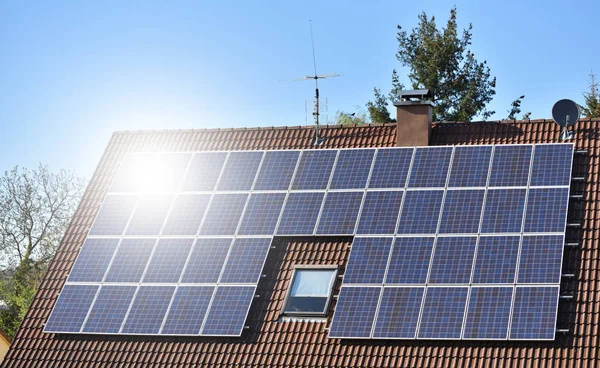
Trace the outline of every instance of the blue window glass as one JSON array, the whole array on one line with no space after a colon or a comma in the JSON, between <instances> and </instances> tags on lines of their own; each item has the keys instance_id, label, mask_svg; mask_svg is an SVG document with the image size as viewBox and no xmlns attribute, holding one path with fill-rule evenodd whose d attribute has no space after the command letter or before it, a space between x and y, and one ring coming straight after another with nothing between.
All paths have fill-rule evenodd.
<instances>
[{"instance_id":1,"label":"blue window glass","mask_svg":"<svg viewBox=\"0 0 600 368\"><path fill-rule=\"evenodd\" d=\"M449 182L449 187L485 187L486 185L489 169L492 146L461 146L455 148L452 164Z\"/></svg>"},{"instance_id":2,"label":"blue window glass","mask_svg":"<svg viewBox=\"0 0 600 368\"><path fill-rule=\"evenodd\" d=\"M482 236L479 240L473 278L473 283L479 283L483 284L494 283L514 283L520 239L520 236Z\"/></svg>"},{"instance_id":3,"label":"blue window glass","mask_svg":"<svg viewBox=\"0 0 600 368\"><path fill-rule=\"evenodd\" d=\"M143 279L144 283L178 283L184 266L188 257L193 241L193 239L167 239L160 239L152 256L152 258Z\"/></svg>"},{"instance_id":4,"label":"blue window glass","mask_svg":"<svg viewBox=\"0 0 600 368\"><path fill-rule=\"evenodd\" d=\"M395 240L385 283L390 284L423 284L426 282L428 270L431 258L435 237L417 237L413 238L405 237L399 237Z\"/></svg>"},{"instance_id":5,"label":"blue window glass","mask_svg":"<svg viewBox=\"0 0 600 368\"><path fill-rule=\"evenodd\" d=\"M362 209L357 230L357 234L393 234L395 230L403 195L403 191L376 191L374 192L367 192Z\"/></svg>"},{"instance_id":6,"label":"blue window glass","mask_svg":"<svg viewBox=\"0 0 600 368\"><path fill-rule=\"evenodd\" d=\"M471 289L463 339L506 339L507 337L511 306L513 291L513 287L476 287Z\"/></svg>"},{"instance_id":7,"label":"blue window glass","mask_svg":"<svg viewBox=\"0 0 600 368\"><path fill-rule=\"evenodd\" d=\"M556 236L524 236L522 242L518 275L518 283L560 283L562 257L564 246L564 236L558 235Z\"/></svg>"},{"instance_id":8,"label":"blue window glass","mask_svg":"<svg viewBox=\"0 0 600 368\"><path fill-rule=\"evenodd\" d=\"M111 265L105 281L108 282L139 282L145 269L147 263L157 239L123 239L120 244Z\"/></svg>"},{"instance_id":9,"label":"blue window glass","mask_svg":"<svg viewBox=\"0 0 600 368\"><path fill-rule=\"evenodd\" d=\"M136 295L121 333L138 334L158 334L174 292L175 286L141 286Z\"/></svg>"},{"instance_id":10,"label":"blue window glass","mask_svg":"<svg viewBox=\"0 0 600 368\"><path fill-rule=\"evenodd\" d=\"M214 194L200 230L200 235L234 235L247 200L248 194Z\"/></svg>"},{"instance_id":11,"label":"blue window glass","mask_svg":"<svg viewBox=\"0 0 600 368\"><path fill-rule=\"evenodd\" d=\"M287 199L283 213L277 230L277 234L282 235L312 235L319 215L324 195L324 193L290 193Z\"/></svg>"},{"instance_id":12,"label":"blue window glass","mask_svg":"<svg viewBox=\"0 0 600 368\"><path fill-rule=\"evenodd\" d=\"M138 202L126 231L126 235L157 235L159 234L173 200L173 196L169 195L153 195L149 196L142 196Z\"/></svg>"},{"instance_id":13,"label":"blue window glass","mask_svg":"<svg viewBox=\"0 0 600 368\"><path fill-rule=\"evenodd\" d=\"M546 145L536 145L535 148L530 186L547 186L570 185L571 173L571 168L573 156L573 144L550 144Z\"/></svg>"},{"instance_id":14,"label":"blue window glass","mask_svg":"<svg viewBox=\"0 0 600 368\"><path fill-rule=\"evenodd\" d=\"M250 190L255 180L256 174L263 156L263 152L250 151L252 152L231 152L227 160L219 181L217 190L221 191L238 190Z\"/></svg>"},{"instance_id":15,"label":"blue window glass","mask_svg":"<svg viewBox=\"0 0 600 368\"><path fill-rule=\"evenodd\" d=\"M213 239L207 238L198 238L194 245L182 279L182 283L216 283L218 280L232 242L232 238L217 238Z\"/></svg>"},{"instance_id":16,"label":"blue window glass","mask_svg":"<svg viewBox=\"0 0 600 368\"><path fill-rule=\"evenodd\" d=\"M530 189L528 195L525 224L524 232L564 232L565 230L568 201L568 188L539 188L537 189Z\"/></svg>"},{"instance_id":17,"label":"blue window glass","mask_svg":"<svg viewBox=\"0 0 600 368\"><path fill-rule=\"evenodd\" d=\"M383 294L373 335L374 338L411 339L415 338L418 319L424 291L424 287L384 287Z\"/></svg>"},{"instance_id":18,"label":"blue window glass","mask_svg":"<svg viewBox=\"0 0 600 368\"><path fill-rule=\"evenodd\" d=\"M500 145L495 147L493 157L492 169L489 184L489 186L527 186L531 159L532 146L528 145Z\"/></svg>"},{"instance_id":19,"label":"blue window glass","mask_svg":"<svg viewBox=\"0 0 600 368\"><path fill-rule=\"evenodd\" d=\"M68 281L73 282L101 282L119 242L119 239L86 239L69 276Z\"/></svg>"},{"instance_id":20,"label":"blue window glass","mask_svg":"<svg viewBox=\"0 0 600 368\"><path fill-rule=\"evenodd\" d=\"M210 198L210 194L188 194L184 195L180 195L176 198L165 225L162 232L162 235L195 235L198 231Z\"/></svg>"},{"instance_id":21,"label":"blue window glass","mask_svg":"<svg viewBox=\"0 0 600 368\"><path fill-rule=\"evenodd\" d=\"M104 285L99 292L83 329L83 332L114 333L119 333L120 329L133 298L137 287L135 286L120 286Z\"/></svg>"},{"instance_id":22,"label":"blue window glass","mask_svg":"<svg viewBox=\"0 0 600 368\"><path fill-rule=\"evenodd\" d=\"M293 191L294 190L326 189L330 178L332 169L334 164L337 152L336 150L319 150L317 151L303 151L300 160L292 186Z\"/></svg>"},{"instance_id":23,"label":"blue window glass","mask_svg":"<svg viewBox=\"0 0 600 368\"><path fill-rule=\"evenodd\" d=\"M414 149L412 148L396 148L390 149L380 148L377 152L375 162L369 183L369 188L404 188L406 183L408 172L412 158Z\"/></svg>"},{"instance_id":24,"label":"blue window glass","mask_svg":"<svg viewBox=\"0 0 600 368\"><path fill-rule=\"evenodd\" d=\"M510 339L537 340L553 340L555 336L556 322L558 302L559 286L541 287L517 287L516 290L510 333Z\"/></svg>"},{"instance_id":25,"label":"blue window glass","mask_svg":"<svg viewBox=\"0 0 600 368\"><path fill-rule=\"evenodd\" d=\"M222 170L227 154L224 152L196 152L193 157L185 179L182 185L182 191L212 191L215 187L218 178Z\"/></svg>"},{"instance_id":26,"label":"blue window glass","mask_svg":"<svg viewBox=\"0 0 600 368\"><path fill-rule=\"evenodd\" d=\"M362 189L366 187L375 151L374 149L356 149L352 150L340 150L330 187L330 189Z\"/></svg>"},{"instance_id":27,"label":"blue window glass","mask_svg":"<svg viewBox=\"0 0 600 368\"><path fill-rule=\"evenodd\" d=\"M417 148L416 150L413 164L409 179L409 187L445 187L446 183L450 160L452 153L452 147L428 147L426 148Z\"/></svg>"},{"instance_id":28,"label":"blue window glass","mask_svg":"<svg viewBox=\"0 0 600 368\"><path fill-rule=\"evenodd\" d=\"M440 210L444 192L442 191L408 191L405 195L404 203L401 212L399 224L397 232L400 234L434 234L436 233Z\"/></svg>"},{"instance_id":29,"label":"blue window glass","mask_svg":"<svg viewBox=\"0 0 600 368\"><path fill-rule=\"evenodd\" d=\"M370 337L381 290L381 287L342 287L338 299L329 333L329 338L366 338Z\"/></svg>"},{"instance_id":30,"label":"blue window glass","mask_svg":"<svg viewBox=\"0 0 600 368\"><path fill-rule=\"evenodd\" d=\"M180 286L176 292L161 334L188 335L199 335L201 326L206 314L214 290L214 286Z\"/></svg>"},{"instance_id":31,"label":"blue window glass","mask_svg":"<svg viewBox=\"0 0 600 368\"><path fill-rule=\"evenodd\" d=\"M123 232L132 213L137 200L137 196L129 195L107 195L89 232L89 235L122 235Z\"/></svg>"},{"instance_id":32,"label":"blue window glass","mask_svg":"<svg viewBox=\"0 0 600 368\"><path fill-rule=\"evenodd\" d=\"M221 286L216 291L210 310L207 315L205 324L202 331L202 335L221 336L237 336L241 335L250 306L254 297L255 290L255 286L231 286L227 287Z\"/></svg>"},{"instance_id":33,"label":"blue window glass","mask_svg":"<svg viewBox=\"0 0 600 368\"><path fill-rule=\"evenodd\" d=\"M484 213L483 217L482 230L483 233L499 233L512 232L517 233L521 232L524 207L525 203L526 189L490 189L487 193Z\"/></svg>"},{"instance_id":34,"label":"blue window glass","mask_svg":"<svg viewBox=\"0 0 600 368\"><path fill-rule=\"evenodd\" d=\"M234 243L227 260L220 283L257 283L260 277L266 258L268 252L270 248L271 238L237 238Z\"/></svg>"},{"instance_id":35,"label":"blue window glass","mask_svg":"<svg viewBox=\"0 0 600 368\"><path fill-rule=\"evenodd\" d=\"M477 239L476 237L439 237L435 246L434 254L430 272L429 283L469 283L472 269L474 255Z\"/></svg>"},{"instance_id":36,"label":"blue window glass","mask_svg":"<svg viewBox=\"0 0 600 368\"><path fill-rule=\"evenodd\" d=\"M468 287L429 287L427 290L418 334L418 338L423 339L460 339L466 302L468 291Z\"/></svg>"},{"instance_id":37,"label":"blue window glass","mask_svg":"<svg viewBox=\"0 0 600 368\"><path fill-rule=\"evenodd\" d=\"M250 198L242 220L238 235L272 235L276 227L286 194L284 193L253 193Z\"/></svg>"},{"instance_id":38,"label":"blue window glass","mask_svg":"<svg viewBox=\"0 0 600 368\"><path fill-rule=\"evenodd\" d=\"M265 153L265 155L253 190L288 190L292 178L295 170L300 153L299 151L269 151Z\"/></svg>"},{"instance_id":39,"label":"blue window glass","mask_svg":"<svg viewBox=\"0 0 600 368\"><path fill-rule=\"evenodd\" d=\"M352 245L352 249L344 276L344 283L383 283L383 280L387 264L393 238L369 238L355 237Z\"/></svg>"},{"instance_id":40,"label":"blue window glass","mask_svg":"<svg viewBox=\"0 0 600 368\"><path fill-rule=\"evenodd\" d=\"M56 332L58 333L79 332L96 294L98 286L94 285L65 285L44 328L44 332Z\"/></svg>"},{"instance_id":41,"label":"blue window glass","mask_svg":"<svg viewBox=\"0 0 600 368\"><path fill-rule=\"evenodd\" d=\"M455 234L466 233L478 233L483 205L484 190L451 190L446 192L440 228L439 233L451 233Z\"/></svg>"},{"instance_id":42,"label":"blue window glass","mask_svg":"<svg viewBox=\"0 0 600 368\"><path fill-rule=\"evenodd\" d=\"M356 223L364 192L329 192L325 201L317 230L317 234L329 234L333 235L342 234L353 234L355 229Z\"/></svg>"}]
</instances>

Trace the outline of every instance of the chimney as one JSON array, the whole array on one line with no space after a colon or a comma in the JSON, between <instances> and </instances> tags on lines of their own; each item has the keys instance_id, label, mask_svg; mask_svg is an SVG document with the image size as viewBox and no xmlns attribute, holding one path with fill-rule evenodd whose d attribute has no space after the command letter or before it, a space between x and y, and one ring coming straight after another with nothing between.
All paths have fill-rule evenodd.
<instances>
[{"instance_id":1,"label":"chimney","mask_svg":"<svg viewBox=\"0 0 600 368\"><path fill-rule=\"evenodd\" d=\"M394 103L397 109L397 146L428 146L431 133L433 98L432 92L428 89L423 89L419 90L408 90L399 92L400 101Z\"/></svg>"}]
</instances>

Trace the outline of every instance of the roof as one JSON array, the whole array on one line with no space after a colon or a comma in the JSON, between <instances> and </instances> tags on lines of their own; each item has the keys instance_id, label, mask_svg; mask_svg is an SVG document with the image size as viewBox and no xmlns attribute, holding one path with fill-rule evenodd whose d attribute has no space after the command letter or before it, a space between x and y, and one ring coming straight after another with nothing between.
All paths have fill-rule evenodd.
<instances>
[{"instance_id":1,"label":"roof","mask_svg":"<svg viewBox=\"0 0 600 368\"><path fill-rule=\"evenodd\" d=\"M581 228L568 229L567 238L581 245L565 251L564 273L575 273L575 279L565 279L562 285L563 292L574 293L574 301L561 302L558 314L558 327L569 329L569 333L559 334L553 342L477 341L405 341L328 339L326 328L330 323L300 322L277 322L294 265L299 264L337 264L344 268L349 254L350 237L284 239L272 254L264 272L267 276L258 286L259 299L254 303L247 322L249 329L239 338L63 335L45 334L42 330L115 173L121 157L127 152L154 151L233 150L312 148L313 130L309 127L257 128L239 129L121 132L113 135L75 214L58 251L4 362L5 367L43 366L48 367L142 366L190 367L195 366L373 366L424 367L441 366L476 367L499 366L523 367L532 365L585 367L595 366L598 359L600 304L598 237L600 230L600 188L598 184L600 169L600 119L580 121L575 127L575 147L588 153L575 155L573 176L584 176L586 181L574 184L572 192L584 194L583 200L572 202L569 208L569 222L581 222ZM437 123L432 130L431 145L534 143L556 142L561 129L551 120L468 123ZM396 145L395 124L342 127L338 126L325 127L320 131L326 142L319 148L388 147Z\"/></svg>"}]
</instances>

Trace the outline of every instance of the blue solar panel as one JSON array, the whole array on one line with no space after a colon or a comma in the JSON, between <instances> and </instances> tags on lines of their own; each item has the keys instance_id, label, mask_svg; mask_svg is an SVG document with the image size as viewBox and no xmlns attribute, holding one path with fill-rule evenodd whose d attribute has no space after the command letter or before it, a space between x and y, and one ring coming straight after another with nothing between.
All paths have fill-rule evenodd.
<instances>
[{"instance_id":1,"label":"blue solar panel","mask_svg":"<svg viewBox=\"0 0 600 368\"><path fill-rule=\"evenodd\" d=\"M92 227L89 232L89 235L122 235L123 232L132 213L138 197L133 195L108 195L107 194Z\"/></svg>"},{"instance_id":2,"label":"blue solar panel","mask_svg":"<svg viewBox=\"0 0 600 368\"><path fill-rule=\"evenodd\" d=\"M403 191L376 191L374 192L367 192L362 209L359 222L357 229L357 234L394 234L403 196Z\"/></svg>"},{"instance_id":3,"label":"blue solar panel","mask_svg":"<svg viewBox=\"0 0 600 368\"><path fill-rule=\"evenodd\" d=\"M286 201L285 207L277 230L277 234L282 235L300 235L307 234L312 235L316 224L323 200L324 193L319 193L314 192L310 193L290 193Z\"/></svg>"},{"instance_id":4,"label":"blue solar panel","mask_svg":"<svg viewBox=\"0 0 600 368\"><path fill-rule=\"evenodd\" d=\"M376 238L366 238L358 237L354 239L352 246L352 252L347 265L346 271L344 275L344 284L355 283L361 283L365 284L372 283L383 283L385 273L393 238L378 237Z\"/></svg>"},{"instance_id":5,"label":"blue solar panel","mask_svg":"<svg viewBox=\"0 0 600 368\"><path fill-rule=\"evenodd\" d=\"M210 194L188 194L184 195L180 195L176 198L165 225L162 232L162 235L195 235L199 228L210 198Z\"/></svg>"},{"instance_id":6,"label":"blue solar panel","mask_svg":"<svg viewBox=\"0 0 600 368\"><path fill-rule=\"evenodd\" d=\"M439 237L436 242L429 279L429 284L444 283L469 283L472 269L474 255L477 239L476 237Z\"/></svg>"},{"instance_id":7,"label":"blue solar panel","mask_svg":"<svg viewBox=\"0 0 600 368\"><path fill-rule=\"evenodd\" d=\"M397 232L400 234L435 234L436 232L444 191L408 191L405 195L404 203L401 212L399 224Z\"/></svg>"},{"instance_id":8,"label":"blue solar panel","mask_svg":"<svg viewBox=\"0 0 600 368\"><path fill-rule=\"evenodd\" d=\"M252 299L254 298L255 286L228 286L230 287L219 286L216 292L202 331L203 335L237 336L241 335Z\"/></svg>"},{"instance_id":9,"label":"blue solar panel","mask_svg":"<svg viewBox=\"0 0 600 368\"><path fill-rule=\"evenodd\" d=\"M143 279L143 283L177 283L179 280L193 243L193 239L169 239L163 238L159 240Z\"/></svg>"},{"instance_id":10,"label":"blue solar panel","mask_svg":"<svg viewBox=\"0 0 600 368\"><path fill-rule=\"evenodd\" d=\"M169 195L160 195L156 196L142 196L138 202L126 231L126 235L157 235L159 234L173 200L173 196Z\"/></svg>"},{"instance_id":11,"label":"blue solar panel","mask_svg":"<svg viewBox=\"0 0 600 368\"><path fill-rule=\"evenodd\" d=\"M484 190L452 190L446 192L446 196L444 201L443 212L439 232L442 233L451 233L455 234L466 233L477 233L479 228L483 206Z\"/></svg>"},{"instance_id":12,"label":"blue solar panel","mask_svg":"<svg viewBox=\"0 0 600 368\"><path fill-rule=\"evenodd\" d=\"M492 146L462 146L455 148L451 169L450 177L448 187L485 187L487 182Z\"/></svg>"},{"instance_id":13,"label":"blue solar panel","mask_svg":"<svg viewBox=\"0 0 600 368\"><path fill-rule=\"evenodd\" d=\"M366 338L370 337L381 290L381 287L342 287L338 299L333 319L330 327L329 334L329 338Z\"/></svg>"},{"instance_id":14,"label":"blue solar panel","mask_svg":"<svg viewBox=\"0 0 600 368\"><path fill-rule=\"evenodd\" d=\"M147 263L157 239L124 239L121 242L115 255L105 280L107 282L139 282L145 269Z\"/></svg>"},{"instance_id":15,"label":"blue solar panel","mask_svg":"<svg viewBox=\"0 0 600 368\"><path fill-rule=\"evenodd\" d=\"M530 186L543 186L562 185L566 186L570 185L572 160L573 154L573 144L552 144L548 145L536 145L535 147Z\"/></svg>"},{"instance_id":16,"label":"blue solar panel","mask_svg":"<svg viewBox=\"0 0 600 368\"><path fill-rule=\"evenodd\" d=\"M417 237L413 238L405 237L397 237L394 243L389 266L385 282L388 284L423 284L426 282L428 270L431 258L435 237Z\"/></svg>"},{"instance_id":17,"label":"blue solar panel","mask_svg":"<svg viewBox=\"0 0 600 368\"><path fill-rule=\"evenodd\" d=\"M308 151L308 150L302 153L300 160L292 186L293 191L294 190L326 189L330 178L332 169L336 158L337 151L333 150Z\"/></svg>"},{"instance_id":18,"label":"blue solar panel","mask_svg":"<svg viewBox=\"0 0 600 368\"><path fill-rule=\"evenodd\" d=\"M237 238L234 243L227 260L220 283L258 283L267 254L270 248L271 238Z\"/></svg>"},{"instance_id":19,"label":"blue solar panel","mask_svg":"<svg viewBox=\"0 0 600 368\"><path fill-rule=\"evenodd\" d=\"M489 186L526 186L528 182L532 148L530 145L500 145L495 147L493 158L492 169L490 177Z\"/></svg>"},{"instance_id":20,"label":"blue solar panel","mask_svg":"<svg viewBox=\"0 0 600 368\"><path fill-rule=\"evenodd\" d=\"M413 154L413 148L408 148L388 149L380 148L377 153L370 180L369 181L369 188L404 188Z\"/></svg>"},{"instance_id":21,"label":"blue solar panel","mask_svg":"<svg viewBox=\"0 0 600 368\"><path fill-rule=\"evenodd\" d=\"M189 286L180 286L176 292L161 334L188 335L196 335L200 333L201 327L214 291L214 286Z\"/></svg>"},{"instance_id":22,"label":"blue solar panel","mask_svg":"<svg viewBox=\"0 0 600 368\"><path fill-rule=\"evenodd\" d=\"M83 332L94 333L94 332L103 333L118 333L124 320L137 288L136 286L119 286L103 285L87 318L87 320L83 328Z\"/></svg>"},{"instance_id":23,"label":"blue solar panel","mask_svg":"<svg viewBox=\"0 0 600 368\"><path fill-rule=\"evenodd\" d=\"M452 147L428 147L426 148L417 148L416 150L413 164L409 179L408 187L445 187L446 183L449 165L452 153Z\"/></svg>"},{"instance_id":24,"label":"blue solar panel","mask_svg":"<svg viewBox=\"0 0 600 368\"><path fill-rule=\"evenodd\" d=\"M79 332L98 289L98 285L65 285L44 328L44 332L54 332L58 333Z\"/></svg>"},{"instance_id":25,"label":"blue solar panel","mask_svg":"<svg viewBox=\"0 0 600 368\"><path fill-rule=\"evenodd\" d=\"M354 232L364 192L329 192L324 203L322 212L317 229L317 234L353 234Z\"/></svg>"},{"instance_id":26,"label":"blue solar panel","mask_svg":"<svg viewBox=\"0 0 600 368\"><path fill-rule=\"evenodd\" d=\"M568 194L569 188L539 188L537 189L530 189L528 194L526 214L524 232L564 232L565 230L568 201Z\"/></svg>"},{"instance_id":27,"label":"blue solar panel","mask_svg":"<svg viewBox=\"0 0 600 368\"><path fill-rule=\"evenodd\" d=\"M194 155L182 186L182 191L211 191L213 190L221 172L227 153L223 152L197 152Z\"/></svg>"},{"instance_id":28,"label":"blue solar panel","mask_svg":"<svg viewBox=\"0 0 600 368\"><path fill-rule=\"evenodd\" d=\"M122 333L137 334L158 334L175 290L175 286L141 286L138 290L122 330Z\"/></svg>"},{"instance_id":29,"label":"blue solar panel","mask_svg":"<svg viewBox=\"0 0 600 368\"><path fill-rule=\"evenodd\" d=\"M507 337L513 291L513 287L475 287L471 289L463 339L506 339Z\"/></svg>"},{"instance_id":30,"label":"blue solar panel","mask_svg":"<svg viewBox=\"0 0 600 368\"><path fill-rule=\"evenodd\" d=\"M196 240L182 279L182 283L216 283L218 280L232 242L232 238L217 238L213 239L207 238L201 238Z\"/></svg>"},{"instance_id":31,"label":"blue solar panel","mask_svg":"<svg viewBox=\"0 0 600 368\"><path fill-rule=\"evenodd\" d=\"M119 242L119 239L86 239L83 245L71 272L68 279L69 282L101 282Z\"/></svg>"},{"instance_id":32,"label":"blue solar panel","mask_svg":"<svg viewBox=\"0 0 600 368\"><path fill-rule=\"evenodd\" d=\"M559 286L541 286L539 287L517 287L516 291L510 330L510 338L515 339L538 340L554 340L555 334L558 302Z\"/></svg>"},{"instance_id":33,"label":"blue solar panel","mask_svg":"<svg viewBox=\"0 0 600 368\"><path fill-rule=\"evenodd\" d=\"M352 150L340 150L330 187L330 189L363 189L366 187L375 151L374 149L356 149Z\"/></svg>"},{"instance_id":34,"label":"blue solar panel","mask_svg":"<svg viewBox=\"0 0 600 368\"><path fill-rule=\"evenodd\" d=\"M520 239L520 236L482 236L479 240L475 265L473 276L473 283L489 284L490 283L514 283Z\"/></svg>"},{"instance_id":35,"label":"blue solar panel","mask_svg":"<svg viewBox=\"0 0 600 368\"><path fill-rule=\"evenodd\" d=\"M418 319L424 292L424 287L384 287L382 298L373 335L374 338L398 339L411 339L415 338Z\"/></svg>"},{"instance_id":36,"label":"blue solar panel","mask_svg":"<svg viewBox=\"0 0 600 368\"><path fill-rule=\"evenodd\" d=\"M200 235L234 235L247 200L248 194L214 194L200 230Z\"/></svg>"},{"instance_id":37,"label":"blue solar panel","mask_svg":"<svg viewBox=\"0 0 600 368\"><path fill-rule=\"evenodd\" d=\"M518 275L518 283L526 283L530 284L535 283L560 283L562 257L564 246L564 235L558 235L556 236L524 236L522 242Z\"/></svg>"},{"instance_id":38,"label":"blue solar panel","mask_svg":"<svg viewBox=\"0 0 600 368\"><path fill-rule=\"evenodd\" d=\"M253 193L250 198L241 223L238 235L271 235L274 233L286 195L285 193Z\"/></svg>"},{"instance_id":39,"label":"blue solar panel","mask_svg":"<svg viewBox=\"0 0 600 368\"><path fill-rule=\"evenodd\" d=\"M521 232L523 213L525 203L526 189L497 189L493 190L488 190L485 202L485 208L484 212L481 233L517 233Z\"/></svg>"},{"instance_id":40,"label":"blue solar panel","mask_svg":"<svg viewBox=\"0 0 600 368\"><path fill-rule=\"evenodd\" d=\"M118 170L110 190L112 192L137 192L141 191L150 192L173 192L178 189L182 181L184 173L188 165L191 155L190 153L162 153L160 154L131 154L125 155L123 161Z\"/></svg>"},{"instance_id":41,"label":"blue solar panel","mask_svg":"<svg viewBox=\"0 0 600 368\"><path fill-rule=\"evenodd\" d=\"M258 168L262 159L263 152L231 152L227 160L219 181L217 190L221 191L238 190L250 190L254 182Z\"/></svg>"},{"instance_id":42,"label":"blue solar panel","mask_svg":"<svg viewBox=\"0 0 600 368\"><path fill-rule=\"evenodd\" d=\"M466 302L469 287L429 287L427 290L418 333L418 338L425 339L460 339Z\"/></svg>"},{"instance_id":43,"label":"blue solar panel","mask_svg":"<svg viewBox=\"0 0 600 368\"><path fill-rule=\"evenodd\" d=\"M261 168L255 183L254 190L286 190L288 189L295 170L300 153L300 151L272 151L270 152L266 152L262 163Z\"/></svg>"}]
</instances>

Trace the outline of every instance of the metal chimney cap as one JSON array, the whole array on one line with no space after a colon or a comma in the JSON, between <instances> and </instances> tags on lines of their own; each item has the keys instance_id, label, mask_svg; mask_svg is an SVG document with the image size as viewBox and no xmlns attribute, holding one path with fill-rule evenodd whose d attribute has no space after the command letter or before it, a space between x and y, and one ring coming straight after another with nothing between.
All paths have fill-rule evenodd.
<instances>
[{"instance_id":1,"label":"metal chimney cap","mask_svg":"<svg viewBox=\"0 0 600 368\"><path fill-rule=\"evenodd\" d=\"M413 101L413 99L417 99L421 101L426 100L433 100L433 93L434 92L429 89L420 89L416 90L405 90L399 91L398 95L401 100L404 101Z\"/></svg>"}]
</instances>

